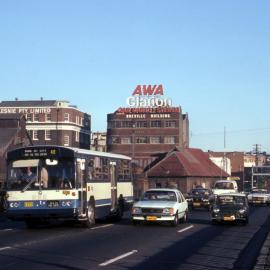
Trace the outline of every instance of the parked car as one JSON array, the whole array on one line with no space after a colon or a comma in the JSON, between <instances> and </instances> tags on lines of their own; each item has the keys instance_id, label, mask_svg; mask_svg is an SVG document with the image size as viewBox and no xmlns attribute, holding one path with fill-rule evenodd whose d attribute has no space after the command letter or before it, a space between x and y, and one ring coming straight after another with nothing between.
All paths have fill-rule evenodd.
<instances>
[{"instance_id":1,"label":"parked car","mask_svg":"<svg viewBox=\"0 0 270 270\"><path fill-rule=\"evenodd\" d=\"M188 202L189 207L192 209L204 208L208 210L212 209L211 208L211 205L214 199L214 197L212 191L209 189L203 188L199 187L201 188L195 188L190 191L187 196L186 199Z\"/></svg>"},{"instance_id":2,"label":"parked car","mask_svg":"<svg viewBox=\"0 0 270 270\"><path fill-rule=\"evenodd\" d=\"M270 205L270 193L265 189L253 189L248 195L248 200L249 204L256 205Z\"/></svg>"},{"instance_id":3,"label":"parked car","mask_svg":"<svg viewBox=\"0 0 270 270\"><path fill-rule=\"evenodd\" d=\"M227 194L221 194L216 196L211 213L212 223L215 224L219 222L234 222L232 221L240 222L244 224L248 224L249 212L249 208L247 198L245 194L239 193L229 193Z\"/></svg>"},{"instance_id":4,"label":"parked car","mask_svg":"<svg viewBox=\"0 0 270 270\"><path fill-rule=\"evenodd\" d=\"M133 224L139 223L143 221L154 222L167 222L174 226L177 226L179 221L186 222L187 218L188 208L188 204L182 193L176 189L168 189L159 188L155 189L150 189L145 192L139 201L135 202L132 208L131 212Z\"/></svg>"},{"instance_id":5,"label":"parked car","mask_svg":"<svg viewBox=\"0 0 270 270\"><path fill-rule=\"evenodd\" d=\"M215 196L216 195L227 193L237 193L238 191L238 189L237 182L233 180L220 180L216 181L212 190Z\"/></svg>"}]
</instances>

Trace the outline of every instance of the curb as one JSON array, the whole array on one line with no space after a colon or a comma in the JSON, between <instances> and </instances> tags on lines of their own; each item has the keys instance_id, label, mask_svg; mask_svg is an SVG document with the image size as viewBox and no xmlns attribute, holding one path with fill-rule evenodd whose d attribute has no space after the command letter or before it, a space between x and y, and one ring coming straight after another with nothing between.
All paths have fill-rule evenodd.
<instances>
[{"instance_id":1,"label":"curb","mask_svg":"<svg viewBox=\"0 0 270 270\"><path fill-rule=\"evenodd\" d=\"M263 270L270 269L270 233L269 233L260 251L260 254L258 258L255 266L253 270Z\"/></svg>"}]
</instances>

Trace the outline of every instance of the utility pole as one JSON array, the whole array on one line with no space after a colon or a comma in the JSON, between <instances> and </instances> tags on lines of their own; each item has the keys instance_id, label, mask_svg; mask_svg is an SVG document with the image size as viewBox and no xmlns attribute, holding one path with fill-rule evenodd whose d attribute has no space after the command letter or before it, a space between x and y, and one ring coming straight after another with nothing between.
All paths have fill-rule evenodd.
<instances>
[{"instance_id":1,"label":"utility pole","mask_svg":"<svg viewBox=\"0 0 270 270\"><path fill-rule=\"evenodd\" d=\"M257 144L254 145L254 150L253 151L255 154L255 166L258 166L259 164L259 154L261 151L261 145Z\"/></svg>"}]
</instances>

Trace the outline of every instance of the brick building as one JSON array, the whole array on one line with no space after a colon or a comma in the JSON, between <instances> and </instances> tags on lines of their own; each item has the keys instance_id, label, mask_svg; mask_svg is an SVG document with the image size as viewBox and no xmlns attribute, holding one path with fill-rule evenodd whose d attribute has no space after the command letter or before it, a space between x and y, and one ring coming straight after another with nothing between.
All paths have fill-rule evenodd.
<instances>
[{"instance_id":1,"label":"brick building","mask_svg":"<svg viewBox=\"0 0 270 270\"><path fill-rule=\"evenodd\" d=\"M0 104L0 115L11 114L23 114L26 119L26 128L32 139L34 145L58 145L75 147L87 149L90 149L90 140L91 120L90 115L81 111L75 106L70 105L68 101L46 100L40 99L42 100L21 101L17 100L13 101L2 101Z\"/></svg>"},{"instance_id":2,"label":"brick building","mask_svg":"<svg viewBox=\"0 0 270 270\"><path fill-rule=\"evenodd\" d=\"M26 129L26 121L25 117L21 114L2 114L0 117L0 188L2 184L6 173L6 156L7 152L16 148L21 147L32 145L32 141Z\"/></svg>"},{"instance_id":3,"label":"brick building","mask_svg":"<svg viewBox=\"0 0 270 270\"><path fill-rule=\"evenodd\" d=\"M127 108L120 108L115 112L107 115L107 148L109 152L119 153L133 157L136 163L139 167L144 168L154 159L153 155L158 153L171 151L170 150L176 146L177 147L184 148L189 146L189 124L188 115L182 113L181 107L167 107L163 108L141 108L137 109Z\"/></svg>"}]
</instances>

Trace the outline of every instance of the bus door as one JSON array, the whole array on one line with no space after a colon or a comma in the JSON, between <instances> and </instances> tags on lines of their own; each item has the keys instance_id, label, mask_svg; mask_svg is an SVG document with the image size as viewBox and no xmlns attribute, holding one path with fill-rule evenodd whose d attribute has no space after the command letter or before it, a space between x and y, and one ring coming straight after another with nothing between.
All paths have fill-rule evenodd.
<instances>
[{"instance_id":1,"label":"bus door","mask_svg":"<svg viewBox=\"0 0 270 270\"><path fill-rule=\"evenodd\" d=\"M113 211L117 209L118 200L117 199L117 172L116 167L117 163L115 161L111 161L110 164L110 171L111 189L111 210Z\"/></svg>"},{"instance_id":2,"label":"bus door","mask_svg":"<svg viewBox=\"0 0 270 270\"><path fill-rule=\"evenodd\" d=\"M86 178L85 171L85 159L80 159L79 157L76 161L76 165L77 183L79 196L80 208L80 212L81 214L85 214L86 213L87 203L86 184L85 176Z\"/></svg>"}]
</instances>

